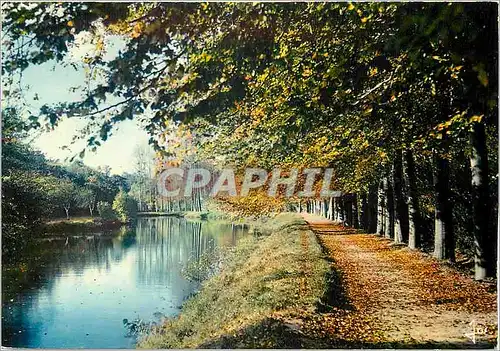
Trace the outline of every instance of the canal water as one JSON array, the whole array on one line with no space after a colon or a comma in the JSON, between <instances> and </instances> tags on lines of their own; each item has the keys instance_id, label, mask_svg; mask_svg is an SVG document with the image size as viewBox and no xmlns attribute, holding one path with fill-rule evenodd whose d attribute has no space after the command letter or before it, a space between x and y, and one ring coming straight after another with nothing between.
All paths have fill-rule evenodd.
<instances>
[{"instance_id":1,"label":"canal water","mask_svg":"<svg viewBox=\"0 0 500 351\"><path fill-rule=\"evenodd\" d=\"M2 345L14 347L59 348L134 348L135 337L125 325L132 321L157 322L179 313L182 303L199 289L199 282L187 280L181 272L188 263L200 259L204 253L210 253L217 247L235 245L238 239L247 234L247 227L222 222L202 221L198 222L169 217L140 218L134 228L124 228L104 235L67 233L67 235L39 240L30 252L29 257L24 257L14 264L2 265Z\"/></svg>"}]
</instances>

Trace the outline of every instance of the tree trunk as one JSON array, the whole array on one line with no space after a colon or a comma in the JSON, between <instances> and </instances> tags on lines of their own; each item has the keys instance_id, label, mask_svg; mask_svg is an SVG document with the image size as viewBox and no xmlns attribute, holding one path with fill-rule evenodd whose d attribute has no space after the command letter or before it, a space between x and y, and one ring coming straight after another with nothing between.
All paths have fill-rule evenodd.
<instances>
[{"instance_id":1,"label":"tree trunk","mask_svg":"<svg viewBox=\"0 0 500 351\"><path fill-rule=\"evenodd\" d=\"M385 223L385 187L384 180L381 180L378 187L377 204L377 223L376 234L383 236L385 231L384 225Z\"/></svg>"},{"instance_id":2,"label":"tree trunk","mask_svg":"<svg viewBox=\"0 0 500 351\"><path fill-rule=\"evenodd\" d=\"M394 234L394 241L397 243L407 242L408 238L408 210L406 202L403 196L403 181L402 176L403 172L402 167L402 154L401 150L397 150L393 165L393 177L392 175L394 198L394 221L395 225Z\"/></svg>"},{"instance_id":3,"label":"tree trunk","mask_svg":"<svg viewBox=\"0 0 500 351\"><path fill-rule=\"evenodd\" d=\"M358 211L357 194L353 194L351 205L351 225L356 229L360 228L359 227L358 215Z\"/></svg>"},{"instance_id":4,"label":"tree trunk","mask_svg":"<svg viewBox=\"0 0 500 351\"><path fill-rule=\"evenodd\" d=\"M346 220L345 213L345 209L344 198L342 195L339 200L339 222L343 225L345 225Z\"/></svg>"},{"instance_id":5,"label":"tree trunk","mask_svg":"<svg viewBox=\"0 0 500 351\"><path fill-rule=\"evenodd\" d=\"M386 202L385 221L385 231L384 236L387 238L394 238L394 209L393 192L392 181L391 183L387 177L384 179L385 195Z\"/></svg>"},{"instance_id":6,"label":"tree trunk","mask_svg":"<svg viewBox=\"0 0 500 351\"><path fill-rule=\"evenodd\" d=\"M360 228L364 229L367 232L369 232L368 219L368 211L369 213L367 198L367 194L363 192L360 196L358 218Z\"/></svg>"},{"instance_id":7,"label":"tree trunk","mask_svg":"<svg viewBox=\"0 0 500 351\"><path fill-rule=\"evenodd\" d=\"M143 211L142 198L142 190L141 183L139 183L139 190L138 207L139 211Z\"/></svg>"},{"instance_id":8,"label":"tree trunk","mask_svg":"<svg viewBox=\"0 0 500 351\"><path fill-rule=\"evenodd\" d=\"M369 189L368 196L368 204L367 219L368 225L367 229L368 233L377 233L377 186L375 185L371 185Z\"/></svg>"},{"instance_id":9,"label":"tree trunk","mask_svg":"<svg viewBox=\"0 0 500 351\"><path fill-rule=\"evenodd\" d=\"M338 222L339 218L338 205L338 198L336 197L334 198L333 199L333 220L336 222Z\"/></svg>"},{"instance_id":10,"label":"tree trunk","mask_svg":"<svg viewBox=\"0 0 500 351\"><path fill-rule=\"evenodd\" d=\"M362 204L364 194L362 193L360 193L356 200L357 210L357 218L358 226L361 230L362 229L364 228L362 216L363 216L363 209L364 211Z\"/></svg>"},{"instance_id":11,"label":"tree trunk","mask_svg":"<svg viewBox=\"0 0 500 351\"><path fill-rule=\"evenodd\" d=\"M334 207L333 198L331 197L329 198L328 213L328 219L333 220L333 214L334 210L333 205Z\"/></svg>"},{"instance_id":12,"label":"tree trunk","mask_svg":"<svg viewBox=\"0 0 500 351\"><path fill-rule=\"evenodd\" d=\"M439 259L447 259L454 263L455 260L455 242L453 229L452 212L452 204L449 200L450 191L449 186L449 161L439 155L435 155L434 185L436 202L435 211L434 249L434 256Z\"/></svg>"},{"instance_id":13,"label":"tree trunk","mask_svg":"<svg viewBox=\"0 0 500 351\"><path fill-rule=\"evenodd\" d=\"M339 198L339 222L343 224L344 225L346 221L345 213L344 208L344 196L343 196Z\"/></svg>"},{"instance_id":14,"label":"tree trunk","mask_svg":"<svg viewBox=\"0 0 500 351\"><path fill-rule=\"evenodd\" d=\"M415 175L415 167L413 158L413 154L411 150L407 150L404 154L404 158L403 169L405 182L407 185L408 191L407 195L408 217L408 245L411 249L415 249L421 247L421 235L419 225L419 206L416 192Z\"/></svg>"},{"instance_id":15,"label":"tree trunk","mask_svg":"<svg viewBox=\"0 0 500 351\"><path fill-rule=\"evenodd\" d=\"M342 211L343 223L348 226L350 225L349 214L350 211L348 211L348 203L345 198L344 196L342 199Z\"/></svg>"},{"instance_id":16,"label":"tree trunk","mask_svg":"<svg viewBox=\"0 0 500 351\"><path fill-rule=\"evenodd\" d=\"M64 208L66 213L66 219L68 220L70 219L69 214L69 210L70 208L65 206Z\"/></svg>"},{"instance_id":17,"label":"tree trunk","mask_svg":"<svg viewBox=\"0 0 500 351\"><path fill-rule=\"evenodd\" d=\"M485 129L483 123L475 123L472 131L470 135L470 141L472 149L470 160L470 164L472 175L472 197L474 232L475 262L475 280L482 280L486 278L495 276L495 267L494 248L496 244L492 238L488 227L489 223L489 205L490 201L489 197L488 174L488 160Z\"/></svg>"}]
</instances>

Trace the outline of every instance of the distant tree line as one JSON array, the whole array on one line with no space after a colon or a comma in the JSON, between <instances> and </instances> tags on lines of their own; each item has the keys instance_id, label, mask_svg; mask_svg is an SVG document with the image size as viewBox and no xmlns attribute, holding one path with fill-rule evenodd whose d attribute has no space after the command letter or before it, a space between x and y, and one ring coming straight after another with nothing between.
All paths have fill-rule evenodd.
<instances>
[{"instance_id":1,"label":"distant tree line","mask_svg":"<svg viewBox=\"0 0 500 351\"><path fill-rule=\"evenodd\" d=\"M106 204L111 207L120 191L127 192L130 188L128 181L125 177L109 174L109 169L94 169L85 165L80 161L76 161L68 165L62 165L47 159L42 153L34 150L22 140L27 136L24 130L25 125L18 117L13 109L3 110L2 124L2 242L5 249L17 247L21 247L23 242L38 232L41 224L49 219L62 218L70 219L71 216L99 216L99 210Z\"/></svg>"}]
</instances>

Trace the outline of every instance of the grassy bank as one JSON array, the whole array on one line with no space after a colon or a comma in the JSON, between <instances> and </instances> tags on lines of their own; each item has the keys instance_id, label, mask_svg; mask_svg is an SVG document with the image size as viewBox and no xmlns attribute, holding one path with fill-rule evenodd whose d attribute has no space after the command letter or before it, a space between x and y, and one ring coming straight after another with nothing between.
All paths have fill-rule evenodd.
<instances>
[{"instance_id":1,"label":"grassy bank","mask_svg":"<svg viewBox=\"0 0 500 351\"><path fill-rule=\"evenodd\" d=\"M255 223L263 235L256 237L248 237L241 240L236 247L226 254L222 270L219 274L205 281L199 293L185 303L180 315L142 337L137 345L142 348L280 348L284 347L289 348L305 346L309 343L297 330L297 319L306 314L315 312L326 293L327 279L329 275L329 266L313 233L309 231L303 220L295 214L282 214L265 222Z\"/></svg>"},{"instance_id":2,"label":"grassy bank","mask_svg":"<svg viewBox=\"0 0 500 351\"><path fill-rule=\"evenodd\" d=\"M106 231L119 228L125 224L118 220L104 220L99 217L76 217L68 219L62 219L52 220L46 223L44 223L40 230L42 234L55 234L79 231L83 232Z\"/></svg>"}]
</instances>

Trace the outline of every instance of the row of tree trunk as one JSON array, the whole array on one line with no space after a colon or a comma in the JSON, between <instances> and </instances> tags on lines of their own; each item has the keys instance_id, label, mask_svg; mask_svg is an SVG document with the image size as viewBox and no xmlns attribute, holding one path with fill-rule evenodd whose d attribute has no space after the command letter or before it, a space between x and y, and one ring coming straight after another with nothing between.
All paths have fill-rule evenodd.
<instances>
[{"instance_id":1,"label":"row of tree trunk","mask_svg":"<svg viewBox=\"0 0 500 351\"><path fill-rule=\"evenodd\" d=\"M201 212L203 209L202 202L203 204L203 197L206 197L208 195L202 193L199 189L193 189L193 195L190 197L175 198L173 199L165 198L156 194L153 195L149 203L144 203L140 210L141 211L166 212L177 212L190 211Z\"/></svg>"},{"instance_id":2,"label":"row of tree trunk","mask_svg":"<svg viewBox=\"0 0 500 351\"><path fill-rule=\"evenodd\" d=\"M307 212L323 216L333 221L364 230L369 233L374 233L390 239L399 244L406 244L413 249L421 248L423 237L424 231L421 227L419 203L415 181L415 165L411 150L399 151L395 156L394 161L386 175L375 185L370 187L366 193L354 194L344 194L341 198L317 199L299 203L297 208L298 212ZM487 172L488 168L486 151L484 130L478 123L479 130L472 134L471 141L473 148L471 159L473 224L474 223L475 278L479 280L495 276L495 241L488 228L490 211L489 207L488 180ZM433 189L435 196L434 229L434 249L433 254L437 259L455 261L455 237L453 227L453 203L450 199L450 167L448 159L436 154L434 158Z\"/></svg>"}]
</instances>

